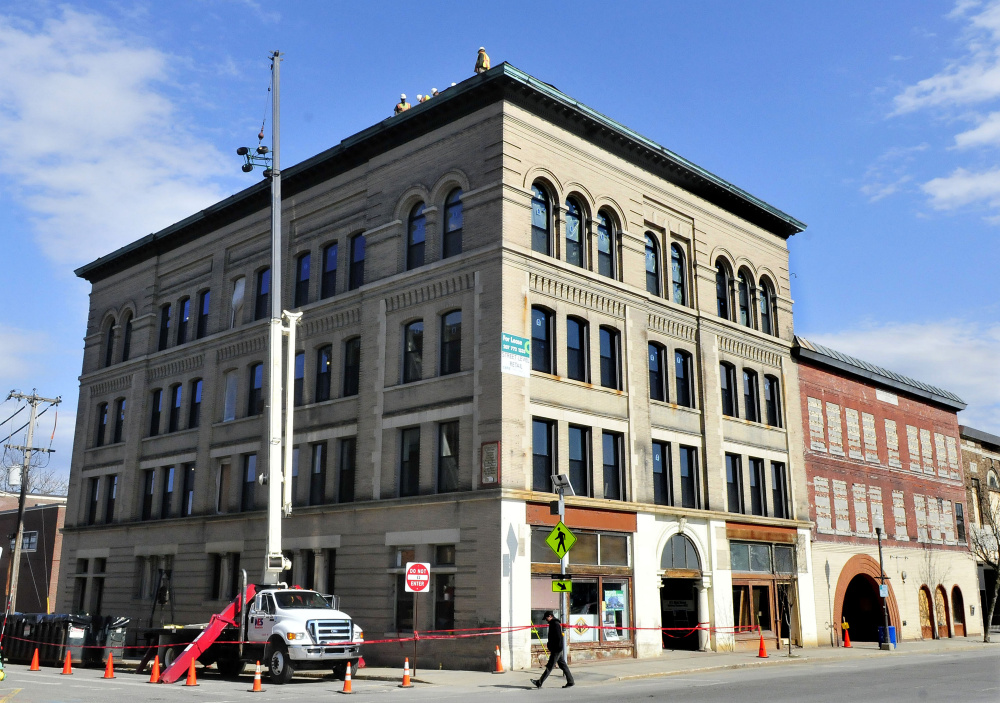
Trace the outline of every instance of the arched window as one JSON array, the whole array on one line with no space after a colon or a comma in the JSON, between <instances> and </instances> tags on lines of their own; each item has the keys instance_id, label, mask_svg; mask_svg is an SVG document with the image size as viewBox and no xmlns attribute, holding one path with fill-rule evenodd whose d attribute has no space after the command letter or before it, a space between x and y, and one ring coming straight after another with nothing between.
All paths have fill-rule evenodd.
<instances>
[{"instance_id":1,"label":"arched window","mask_svg":"<svg viewBox=\"0 0 1000 703\"><path fill-rule=\"evenodd\" d=\"M620 332L612 327L601 326L599 330L599 342L601 386L623 391L621 369L621 351Z\"/></svg>"},{"instance_id":2,"label":"arched window","mask_svg":"<svg viewBox=\"0 0 1000 703\"><path fill-rule=\"evenodd\" d=\"M745 270L741 269L738 275L738 288L739 320L740 324L747 327L753 327L753 311L752 302L754 294L752 278Z\"/></svg>"},{"instance_id":3,"label":"arched window","mask_svg":"<svg viewBox=\"0 0 1000 703\"><path fill-rule=\"evenodd\" d=\"M725 362L720 362L720 379L722 403L722 411L723 415L731 417L738 417L737 384L735 367Z\"/></svg>"},{"instance_id":4,"label":"arched window","mask_svg":"<svg viewBox=\"0 0 1000 703\"><path fill-rule=\"evenodd\" d=\"M764 379L765 421L768 426L777 427L781 427L781 421L780 388L778 379L774 376L766 375Z\"/></svg>"},{"instance_id":5,"label":"arched window","mask_svg":"<svg viewBox=\"0 0 1000 703\"><path fill-rule=\"evenodd\" d=\"M645 236L645 257L646 279L646 288L648 292L654 295L660 295L660 278L659 253L657 243L653 236L649 232Z\"/></svg>"},{"instance_id":6,"label":"arched window","mask_svg":"<svg viewBox=\"0 0 1000 703\"><path fill-rule=\"evenodd\" d=\"M531 348L532 370L548 373L555 373L554 352L554 313L542 307L532 307Z\"/></svg>"},{"instance_id":7,"label":"arched window","mask_svg":"<svg viewBox=\"0 0 1000 703\"><path fill-rule=\"evenodd\" d=\"M408 221L408 228L406 262L407 271L424 265L425 229L424 203L419 203L411 210Z\"/></svg>"},{"instance_id":8,"label":"arched window","mask_svg":"<svg viewBox=\"0 0 1000 703\"><path fill-rule=\"evenodd\" d=\"M532 208L531 223L532 227L531 240L532 250L547 255L551 255L550 233L551 233L549 205L550 200L547 192L539 184L533 184L532 189Z\"/></svg>"},{"instance_id":9,"label":"arched window","mask_svg":"<svg viewBox=\"0 0 1000 703\"><path fill-rule=\"evenodd\" d=\"M675 534L669 539L662 552L660 568L664 570L675 569L695 570L700 571L701 566L697 551L692 541L682 534Z\"/></svg>"},{"instance_id":10,"label":"arched window","mask_svg":"<svg viewBox=\"0 0 1000 703\"><path fill-rule=\"evenodd\" d=\"M745 419L752 422L760 422L759 383L759 379L758 375L755 371L748 369L743 369L744 398L744 405Z\"/></svg>"},{"instance_id":11,"label":"arched window","mask_svg":"<svg viewBox=\"0 0 1000 703\"><path fill-rule=\"evenodd\" d=\"M686 287L686 272L684 255L681 247L678 243L671 244L671 265L672 301L683 306L687 304Z\"/></svg>"},{"instance_id":12,"label":"arched window","mask_svg":"<svg viewBox=\"0 0 1000 703\"><path fill-rule=\"evenodd\" d=\"M570 316L567 319L567 365L566 374L571 379L584 382L589 382L589 364L588 323L582 318Z\"/></svg>"},{"instance_id":13,"label":"arched window","mask_svg":"<svg viewBox=\"0 0 1000 703\"><path fill-rule=\"evenodd\" d=\"M597 241L598 273L606 277L617 278L617 235L613 219L605 212L599 212L597 219Z\"/></svg>"},{"instance_id":14,"label":"arched window","mask_svg":"<svg viewBox=\"0 0 1000 703\"><path fill-rule=\"evenodd\" d=\"M678 350L675 353L675 364L676 394L675 399L677 404L686 407L694 407L694 396L692 378L692 355L686 351Z\"/></svg>"},{"instance_id":15,"label":"arched window","mask_svg":"<svg viewBox=\"0 0 1000 703\"><path fill-rule=\"evenodd\" d=\"M759 299L760 328L763 333L777 336L777 325L776 304L773 286L768 279L762 278L760 282Z\"/></svg>"},{"instance_id":16,"label":"arched window","mask_svg":"<svg viewBox=\"0 0 1000 703\"><path fill-rule=\"evenodd\" d=\"M582 210L578 202L574 199L567 199L566 204L566 213L565 217L566 229L565 236L566 258L567 263L581 267L585 265L582 228Z\"/></svg>"},{"instance_id":17,"label":"arched window","mask_svg":"<svg viewBox=\"0 0 1000 703\"><path fill-rule=\"evenodd\" d=\"M444 230L442 258L447 258L460 254L463 247L462 234L464 219L463 205L461 200L463 192L460 188L456 188L446 197L444 212Z\"/></svg>"},{"instance_id":18,"label":"arched window","mask_svg":"<svg viewBox=\"0 0 1000 703\"><path fill-rule=\"evenodd\" d=\"M113 361L115 330L115 321L113 317L109 322L105 336L105 344L104 367L108 367L112 365Z\"/></svg>"},{"instance_id":19,"label":"arched window","mask_svg":"<svg viewBox=\"0 0 1000 703\"><path fill-rule=\"evenodd\" d=\"M422 356L423 320L417 320L405 326L403 332L403 383L418 381L422 378Z\"/></svg>"},{"instance_id":20,"label":"arched window","mask_svg":"<svg viewBox=\"0 0 1000 703\"><path fill-rule=\"evenodd\" d=\"M716 270L717 268L716 278L717 313L719 317L729 320L731 316L730 291L732 274L725 260L720 257L716 262Z\"/></svg>"},{"instance_id":21,"label":"arched window","mask_svg":"<svg viewBox=\"0 0 1000 703\"><path fill-rule=\"evenodd\" d=\"M130 351L132 331L132 317L131 313L127 313L125 319L122 346L122 353L121 357L122 362L128 361L130 356Z\"/></svg>"},{"instance_id":22,"label":"arched window","mask_svg":"<svg viewBox=\"0 0 1000 703\"><path fill-rule=\"evenodd\" d=\"M987 482L988 488L992 490L1000 490L1000 482L997 475L994 471L990 471L988 475Z\"/></svg>"}]
</instances>

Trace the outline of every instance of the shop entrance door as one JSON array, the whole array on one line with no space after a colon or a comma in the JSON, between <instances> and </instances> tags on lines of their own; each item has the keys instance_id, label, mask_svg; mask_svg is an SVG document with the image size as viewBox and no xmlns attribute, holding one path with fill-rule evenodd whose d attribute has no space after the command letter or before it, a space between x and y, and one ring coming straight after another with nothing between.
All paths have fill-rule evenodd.
<instances>
[{"instance_id":1,"label":"shop entrance door","mask_svg":"<svg viewBox=\"0 0 1000 703\"><path fill-rule=\"evenodd\" d=\"M876 581L869 576L862 574L857 574L850 582L843 598L842 611L844 619L848 622L851 640L861 642L878 642L878 628L883 625L884 618Z\"/></svg>"},{"instance_id":2,"label":"shop entrance door","mask_svg":"<svg viewBox=\"0 0 1000 703\"><path fill-rule=\"evenodd\" d=\"M929 593L926 587L922 587L919 591L919 611L921 630L921 637L924 639L933 639L933 633L931 616L930 599Z\"/></svg>"},{"instance_id":3,"label":"shop entrance door","mask_svg":"<svg viewBox=\"0 0 1000 703\"><path fill-rule=\"evenodd\" d=\"M695 651L699 649L699 633L696 629L699 623L697 579L664 578L660 589L661 619L663 629L663 648L671 650L690 650Z\"/></svg>"}]
</instances>

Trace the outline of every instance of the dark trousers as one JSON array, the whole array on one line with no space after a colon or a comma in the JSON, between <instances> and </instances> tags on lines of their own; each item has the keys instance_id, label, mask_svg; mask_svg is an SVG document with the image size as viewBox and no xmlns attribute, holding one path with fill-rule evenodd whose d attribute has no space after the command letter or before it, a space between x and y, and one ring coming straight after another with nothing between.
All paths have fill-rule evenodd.
<instances>
[{"instance_id":1,"label":"dark trousers","mask_svg":"<svg viewBox=\"0 0 1000 703\"><path fill-rule=\"evenodd\" d=\"M574 679L565 660L564 650L560 650L556 652L551 652L544 671L539 680L541 685L550 674L555 666L557 665L564 674L567 683L570 684L574 683Z\"/></svg>"}]
</instances>

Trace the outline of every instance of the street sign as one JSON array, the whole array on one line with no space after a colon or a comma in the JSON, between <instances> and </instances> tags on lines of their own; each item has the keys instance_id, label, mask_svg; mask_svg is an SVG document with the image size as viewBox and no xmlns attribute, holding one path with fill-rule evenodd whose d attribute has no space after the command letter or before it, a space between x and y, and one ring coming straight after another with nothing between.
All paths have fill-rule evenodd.
<instances>
[{"instance_id":1,"label":"street sign","mask_svg":"<svg viewBox=\"0 0 1000 703\"><path fill-rule=\"evenodd\" d=\"M572 588L572 584L571 580L552 580L552 591L561 593L564 592L571 592Z\"/></svg>"},{"instance_id":2,"label":"street sign","mask_svg":"<svg viewBox=\"0 0 1000 703\"><path fill-rule=\"evenodd\" d=\"M405 592L420 593L429 592L430 586L429 569L430 563L408 562L406 566L404 577L405 587Z\"/></svg>"},{"instance_id":3,"label":"street sign","mask_svg":"<svg viewBox=\"0 0 1000 703\"><path fill-rule=\"evenodd\" d=\"M888 592L888 586L885 584L880 584L879 588L880 592L880 598L888 598L889 593Z\"/></svg>"},{"instance_id":4,"label":"street sign","mask_svg":"<svg viewBox=\"0 0 1000 703\"><path fill-rule=\"evenodd\" d=\"M561 560L567 554L578 539L575 536L565 525L561 520L554 528L545 541Z\"/></svg>"}]
</instances>

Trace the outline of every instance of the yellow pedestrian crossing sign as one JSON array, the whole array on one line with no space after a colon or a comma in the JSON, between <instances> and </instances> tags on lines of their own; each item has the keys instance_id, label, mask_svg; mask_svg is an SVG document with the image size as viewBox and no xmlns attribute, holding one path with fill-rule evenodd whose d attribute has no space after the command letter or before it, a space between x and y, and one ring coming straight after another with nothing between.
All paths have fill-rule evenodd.
<instances>
[{"instance_id":1,"label":"yellow pedestrian crossing sign","mask_svg":"<svg viewBox=\"0 0 1000 703\"><path fill-rule=\"evenodd\" d=\"M560 593L572 591L572 580L552 580L552 591Z\"/></svg>"},{"instance_id":2,"label":"yellow pedestrian crossing sign","mask_svg":"<svg viewBox=\"0 0 1000 703\"><path fill-rule=\"evenodd\" d=\"M553 529L545 541L561 560L570 550L577 540L575 536L565 525L561 520Z\"/></svg>"}]
</instances>

